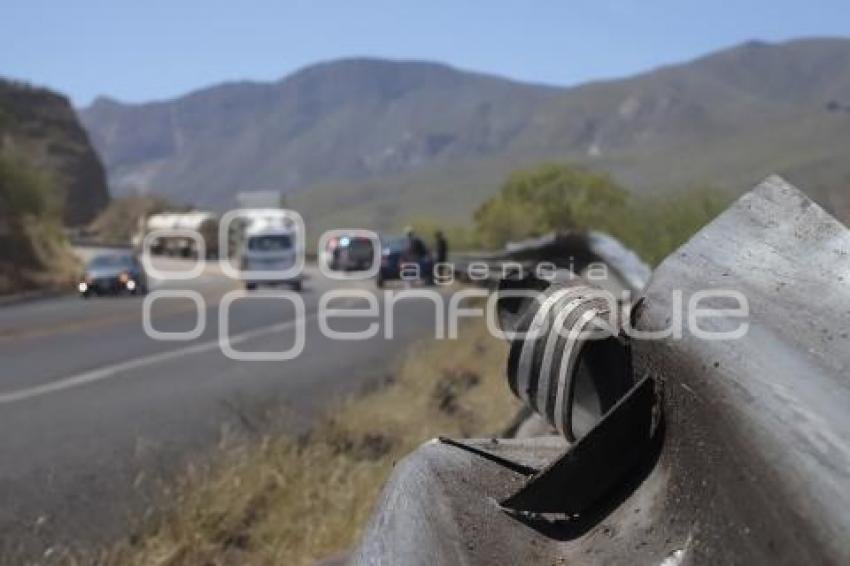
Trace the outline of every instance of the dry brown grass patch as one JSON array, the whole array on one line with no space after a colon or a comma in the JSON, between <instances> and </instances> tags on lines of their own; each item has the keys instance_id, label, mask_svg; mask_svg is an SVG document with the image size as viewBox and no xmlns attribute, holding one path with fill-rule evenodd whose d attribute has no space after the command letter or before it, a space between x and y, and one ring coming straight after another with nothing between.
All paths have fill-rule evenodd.
<instances>
[{"instance_id":1,"label":"dry brown grass patch","mask_svg":"<svg viewBox=\"0 0 850 566\"><path fill-rule=\"evenodd\" d=\"M239 565L308 564L354 545L382 486L396 461L421 443L438 435L460 436L487 435L501 431L511 420L519 407L507 389L503 376L505 345L488 334L482 325L468 324L458 340L420 343L401 361L393 380L386 386L343 404L305 437L299 439L280 435L268 436L260 442L223 449L216 466L190 471L166 496L168 504L150 520L141 538L125 541L97 555L67 555L67 563L97 563L107 565Z\"/></svg>"}]
</instances>

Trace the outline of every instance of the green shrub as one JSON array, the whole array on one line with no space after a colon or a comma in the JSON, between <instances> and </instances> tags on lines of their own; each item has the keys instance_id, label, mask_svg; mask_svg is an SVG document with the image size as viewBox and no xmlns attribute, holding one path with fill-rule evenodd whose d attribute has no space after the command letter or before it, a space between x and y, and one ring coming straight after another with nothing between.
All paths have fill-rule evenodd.
<instances>
[{"instance_id":1,"label":"green shrub","mask_svg":"<svg viewBox=\"0 0 850 566\"><path fill-rule=\"evenodd\" d=\"M534 168L518 170L509 176L498 194L483 203L475 213L474 218L482 243L491 247L500 247L507 241L525 237L539 235L552 231L607 229L612 217L622 215L628 200L628 193L607 175L582 168L549 163L544 163Z\"/></svg>"},{"instance_id":2,"label":"green shrub","mask_svg":"<svg viewBox=\"0 0 850 566\"><path fill-rule=\"evenodd\" d=\"M672 195L659 195L637 199L630 205L627 215L610 227L609 232L635 251L651 266L655 266L726 208L731 200L730 196L723 192L711 189L694 189Z\"/></svg>"},{"instance_id":3,"label":"green shrub","mask_svg":"<svg viewBox=\"0 0 850 566\"><path fill-rule=\"evenodd\" d=\"M0 219L13 224L21 221L27 216L40 217L59 214L59 200L54 193L49 178L39 172L25 161L10 155L0 154Z\"/></svg>"},{"instance_id":4,"label":"green shrub","mask_svg":"<svg viewBox=\"0 0 850 566\"><path fill-rule=\"evenodd\" d=\"M501 248L506 242L545 234L554 231L575 231L598 230L611 234L633 249L651 265L655 265L721 211L728 204L729 196L709 189L691 190L680 193L640 197L633 196L606 174L580 167L549 163L545 163L536 167L517 171L510 175L498 193L480 205L474 216L478 242L486 248Z\"/></svg>"},{"instance_id":5,"label":"green shrub","mask_svg":"<svg viewBox=\"0 0 850 566\"><path fill-rule=\"evenodd\" d=\"M38 287L56 287L70 285L76 277L78 266L69 246L62 227L61 214L61 201L56 194L51 178L43 174L21 157L7 153L0 155L0 294Z\"/></svg>"}]
</instances>

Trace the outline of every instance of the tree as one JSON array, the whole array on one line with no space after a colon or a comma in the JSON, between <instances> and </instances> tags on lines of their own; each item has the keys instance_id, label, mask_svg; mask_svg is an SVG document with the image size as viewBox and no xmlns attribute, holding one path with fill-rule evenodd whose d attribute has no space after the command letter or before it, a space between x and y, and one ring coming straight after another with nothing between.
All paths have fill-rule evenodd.
<instances>
[{"instance_id":1,"label":"tree","mask_svg":"<svg viewBox=\"0 0 850 566\"><path fill-rule=\"evenodd\" d=\"M625 214L629 194L607 175L583 168L552 163L545 163L536 167L517 171L510 175L497 195L484 202L475 213L474 218L481 242L490 247L501 247L507 241L540 235L552 231L584 231L590 229L606 229Z\"/></svg>"}]
</instances>

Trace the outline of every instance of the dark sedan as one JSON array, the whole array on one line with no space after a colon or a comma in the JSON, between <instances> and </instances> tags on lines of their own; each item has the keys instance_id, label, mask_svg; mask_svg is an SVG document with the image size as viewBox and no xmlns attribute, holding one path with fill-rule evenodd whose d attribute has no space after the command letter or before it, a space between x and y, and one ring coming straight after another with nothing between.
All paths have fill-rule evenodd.
<instances>
[{"instance_id":1,"label":"dark sedan","mask_svg":"<svg viewBox=\"0 0 850 566\"><path fill-rule=\"evenodd\" d=\"M415 261L411 261L405 258L406 252L409 245L407 238L401 237L382 241L381 250L381 263L376 279L377 287L383 287L387 281L401 279L402 266L408 263L417 263L419 268L420 281L429 284L433 282L433 260L429 252L425 249L425 254Z\"/></svg>"},{"instance_id":2,"label":"dark sedan","mask_svg":"<svg viewBox=\"0 0 850 566\"><path fill-rule=\"evenodd\" d=\"M147 278L139 261L132 254L106 254L94 257L87 265L78 285L78 291L82 297L87 298L93 294L97 295L126 293L137 294L147 292Z\"/></svg>"}]
</instances>

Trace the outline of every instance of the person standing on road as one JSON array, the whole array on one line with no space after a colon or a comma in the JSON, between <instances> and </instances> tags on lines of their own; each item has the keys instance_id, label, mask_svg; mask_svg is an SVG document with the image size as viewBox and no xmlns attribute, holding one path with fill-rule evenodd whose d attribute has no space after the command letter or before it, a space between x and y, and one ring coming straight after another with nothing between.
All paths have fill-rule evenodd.
<instances>
[{"instance_id":1,"label":"person standing on road","mask_svg":"<svg viewBox=\"0 0 850 566\"><path fill-rule=\"evenodd\" d=\"M442 231L438 230L435 233L435 276L437 277L444 278L449 276L451 272L451 267L447 264L448 248L448 243Z\"/></svg>"},{"instance_id":2,"label":"person standing on road","mask_svg":"<svg viewBox=\"0 0 850 566\"><path fill-rule=\"evenodd\" d=\"M401 259L403 264L415 264L418 274L418 278L426 283L430 283L433 274L431 273L432 265L432 261L425 243L415 233L412 227L405 228L407 240Z\"/></svg>"},{"instance_id":3,"label":"person standing on road","mask_svg":"<svg viewBox=\"0 0 850 566\"><path fill-rule=\"evenodd\" d=\"M436 262L440 264L447 262L448 248L448 243L441 230L437 230L435 234L435 242Z\"/></svg>"},{"instance_id":4,"label":"person standing on road","mask_svg":"<svg viewBox=\"0 0 850 566\"><path fill-rule=\"evenodd\" d=\"M418 263L429 253L424 243L415 233L412 227L409 227L405 229L407 240L403 256L404 260L411 263Z\"/></svg>"}]
</instances>

